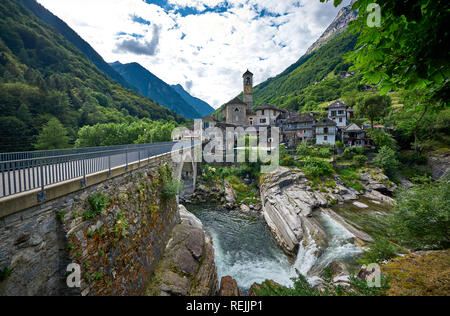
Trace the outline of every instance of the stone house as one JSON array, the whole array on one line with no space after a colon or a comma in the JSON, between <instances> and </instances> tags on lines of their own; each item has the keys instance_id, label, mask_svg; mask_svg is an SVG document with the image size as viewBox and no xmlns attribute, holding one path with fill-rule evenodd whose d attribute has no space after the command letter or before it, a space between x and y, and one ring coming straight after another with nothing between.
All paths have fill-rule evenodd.
<instances>
[{"instance_id":1,"label":"stone house","mask_svg":"<svg viewBox=\"0 0 450 316\"><path fill-rule=\"evenodd\" d=\"M283 136L283 141L290 147L296 147L300 143L314 138L315 134L314 126L316 119L312 113L311 114L300 116L295 116L288 119L283 123L281 127Z\"/></svg>"},{"instance_id":2,"label":"stone house","mask_svg":"<svg viewBox=\"0 0 450 316\"><path fill-rule=\"evenodd\" d=\"M314 125L315 128L316 142L317 145L335 145L337 132L337 123L329 118L326 118L321 120Z\"/></svg>"},{"instance_id":3,"label":"stone house","mask_svg":"<svg viewBox=\"0 0 450 316\"><path fill-rule=\"evenodd\" d=\"M367 137L366 132L362 129L357 125L357 124L353 123L343 129L342 130L342 141L344 145L348 147L351 146L357 146L364 147L370 145L369 140Z\"/></svg>"},{"instance_id":4,"label":"stone house","mask_svg":"<svg viewBox=\"0 0 450 316\"><path fill-rule=\"evenodd\" d=\"M347 126L348 116L347 118L348 113L347 111L349 107L349 106L344 103L340 101L337 101L327 107L328 113L328 118L334 121L335 121L336 124L338 128L343 128Z\"/></svg>"}]
</instances>

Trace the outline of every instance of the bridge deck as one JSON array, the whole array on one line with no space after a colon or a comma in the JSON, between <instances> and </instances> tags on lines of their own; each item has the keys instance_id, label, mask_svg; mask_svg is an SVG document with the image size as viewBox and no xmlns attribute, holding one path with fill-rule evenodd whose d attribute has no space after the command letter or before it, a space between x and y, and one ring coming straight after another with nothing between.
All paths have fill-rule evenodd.
<instances>
[{"instance_id":1,"label":"bridge deck","mask_svg":"<svg viewBox=\"0 0 450 316\"><path fill-rule=\"evenodd\" d=\"M35 155L37 158L20 159L16 160L0 161L0 199L4 197L31 190L44 187L53 184L81 177L98 172L109 170L135 162L140 161L156 156L171 152L174 145L178 142L168 142L142 145L106 147L92 148L84 149L79 149L72 151L68 150L47 152L40 152L16 153L12 155L4 154L0 154L1 158L10 157L29 157ZM183 142L183 147L190 147L194 144L190 142ZM53 154L55 156L46 156L41 153ZM59 156L54 154L59 152Z\"/></svg>"}]
</instances>

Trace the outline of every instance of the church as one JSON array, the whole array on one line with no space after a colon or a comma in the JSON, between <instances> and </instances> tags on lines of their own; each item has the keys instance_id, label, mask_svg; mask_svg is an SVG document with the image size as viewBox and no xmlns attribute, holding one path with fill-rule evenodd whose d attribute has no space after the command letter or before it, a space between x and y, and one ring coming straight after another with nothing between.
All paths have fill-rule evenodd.
<instances>
[{"instance_id":1,"label":"church","mask_svg":"<svg viewBox=\"0 0 450 316\"><path fill-rule=\"evenodd\" d=\"M253 109L254 104L253 97L253 75L248 69L243 75L243 102L239 98L235 98L224 105L222 116L222 121L228 124L238 126L248 127L252 126L256 127L271 126L276 126L278 117L286 111L272 105L266 104L258 108L255 113Z\"/></svg>"}]
</instances>

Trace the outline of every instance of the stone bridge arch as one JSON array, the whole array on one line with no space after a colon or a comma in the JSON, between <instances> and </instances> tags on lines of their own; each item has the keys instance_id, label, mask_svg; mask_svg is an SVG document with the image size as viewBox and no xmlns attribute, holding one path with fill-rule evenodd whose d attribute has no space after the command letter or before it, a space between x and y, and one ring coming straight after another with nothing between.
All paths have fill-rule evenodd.
<instances>
[{"instance_id":1,"label":"stone bridge arch","mask_svg":"<svg viewBox=\"0 0 450 316\"><path fill-rule=\"evenodd\" d=\"M179 196L185 196L190 194L194 192L196 186L197 172L197 163L193 156L193 150L185 150L183 152L181 162L178 162L174 171L174 176L176 180L182 182L182 187L180 193L179 191Z\"/></svg>"}]
</instances>

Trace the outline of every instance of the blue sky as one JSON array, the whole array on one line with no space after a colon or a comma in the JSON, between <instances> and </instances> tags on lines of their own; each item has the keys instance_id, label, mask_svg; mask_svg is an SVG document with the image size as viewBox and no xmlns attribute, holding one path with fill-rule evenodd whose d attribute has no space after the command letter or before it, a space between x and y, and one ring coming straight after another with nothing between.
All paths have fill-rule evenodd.
<instances>
[{"instance_id":1,"label":"blue sky","mask_svg":"<svg viewBox=\"0 0 450 316\"><path fill-rule=\"evenodd\" d=\"M119 61L123 63L137 62L165 81L170 84L180 84L194 96L201 98L216 108L241 92L242 87L241 77L248 67L255 75L255 82L259 83L278 74L301 57L309 46L318 38L334 18L339 10L330 3L323 4L318 0L122 0L37 0L43 5L66 22L98 51L107 62Z\"/></svg>"}]
</instances>

